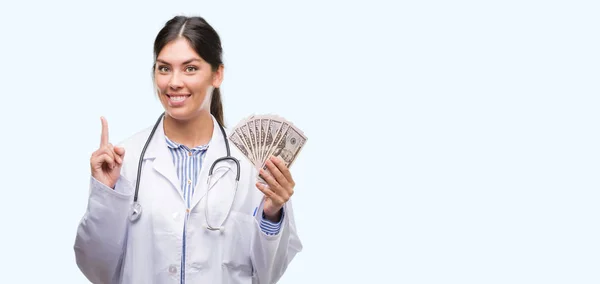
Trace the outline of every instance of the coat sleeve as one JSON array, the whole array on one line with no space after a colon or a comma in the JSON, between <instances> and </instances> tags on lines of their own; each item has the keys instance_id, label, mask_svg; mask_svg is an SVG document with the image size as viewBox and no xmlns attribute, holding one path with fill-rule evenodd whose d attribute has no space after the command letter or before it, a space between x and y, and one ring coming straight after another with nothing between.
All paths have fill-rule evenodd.
<instances>
[{"instance_id":1,"label":"coat sleeve","mask_svg":"<svg viewBox=\"0 0 600 284\"><path fill-rule=\"evenodd\" d=\"M76 262L82 273L93 283L115 283L119 276L126 243L126 239L129 214L133 197L133 189L130 182L121 177L117 182L114 190L101 183L94 178L90 176L90 191L86 211L78 226L74 247Z\"/></svg>"},{"instance_id":2,"label":"coat sleeve","mask_svg":"<svg viewBox=\"0 0 600 284\"><path fill-rule=\"evenodd\" d=\"M267 284L276 283L281 278L296 254L302 250L302 245L297 233L291 199L283 207L284 213L282 217L281 227L278 233L273 235L267 234L260 227L263 214L262 210L264 199L263 199L255 216L256 219L251 248L251 257L253 264L255 275L258 279L258 283L263 284Z\"/></svg>"}]
</instances>

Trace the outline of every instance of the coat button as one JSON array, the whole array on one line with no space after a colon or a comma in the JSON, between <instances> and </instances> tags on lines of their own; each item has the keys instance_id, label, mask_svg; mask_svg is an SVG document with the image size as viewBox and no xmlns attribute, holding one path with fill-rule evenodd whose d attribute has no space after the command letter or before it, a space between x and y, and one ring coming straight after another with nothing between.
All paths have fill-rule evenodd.
<instances>
[{"instance_id":1,"label":"coat button","mask_svg":"<svg viewBox=\"0 0 600 284\"><path fill-rule=\"evenodd\" d=\"M173 274L175 274L177 271L177 269L175 265L171 265L169 268L169 272Z\"/></svg>"}]
</instances>

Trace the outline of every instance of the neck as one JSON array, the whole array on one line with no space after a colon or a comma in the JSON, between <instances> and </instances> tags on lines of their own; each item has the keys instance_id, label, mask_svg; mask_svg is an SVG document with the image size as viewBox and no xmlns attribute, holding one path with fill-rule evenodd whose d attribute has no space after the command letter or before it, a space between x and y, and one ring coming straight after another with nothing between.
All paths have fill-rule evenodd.
<instances>
[{"instance_id":1,"label":"neck","mask_svg":"<svg viewBox=\"0 0 600 284\"><path fill-rule=\"evenodd\" d=\"M204 114L204 113L188 120L177 120L167 114L165 115L164 124L164 130L165 134L170 140L179 144L183 144L191 149L195 147L208 144L212 136L214 125L211 115L208 113Z\"/></svg>"}]
</instances>

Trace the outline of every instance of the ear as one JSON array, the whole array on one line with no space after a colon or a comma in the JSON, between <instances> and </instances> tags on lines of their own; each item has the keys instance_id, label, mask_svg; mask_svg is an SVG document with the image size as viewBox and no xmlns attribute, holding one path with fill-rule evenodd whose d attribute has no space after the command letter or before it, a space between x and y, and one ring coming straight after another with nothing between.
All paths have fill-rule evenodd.
<instances>
[{"instance_id":1,"label":"ear","mask_svg":"<svg viewBox=\"0 0 600 284\"><path fill-rule=\"evenodd\" d=\"M224 74L224 66L222 63L218 68L213 74L213 79L212 84L214 88L219 88L222 83Z\"/></svg>"}]
</instances>

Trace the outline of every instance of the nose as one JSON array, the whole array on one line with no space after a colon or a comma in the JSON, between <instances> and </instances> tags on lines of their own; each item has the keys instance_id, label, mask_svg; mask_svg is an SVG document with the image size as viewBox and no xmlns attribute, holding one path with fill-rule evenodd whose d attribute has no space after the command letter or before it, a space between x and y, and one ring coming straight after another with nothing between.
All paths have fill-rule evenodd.
<instances>
[{"instance_id":1,"label":"nose","mask_svg":"<svg viewBox=\"0 0 600 284\"><path fill-rule=\"evenodd\" d=\"M177 89L182 87L183 85L182 81L179 77L179 72L173 72L168 84L169 88L173 89Z\"/></svg>"}]
</instances>

